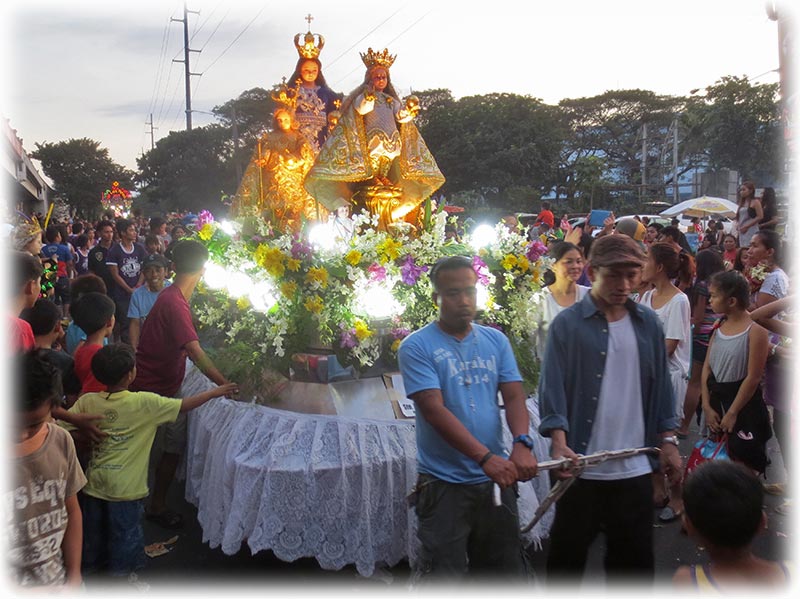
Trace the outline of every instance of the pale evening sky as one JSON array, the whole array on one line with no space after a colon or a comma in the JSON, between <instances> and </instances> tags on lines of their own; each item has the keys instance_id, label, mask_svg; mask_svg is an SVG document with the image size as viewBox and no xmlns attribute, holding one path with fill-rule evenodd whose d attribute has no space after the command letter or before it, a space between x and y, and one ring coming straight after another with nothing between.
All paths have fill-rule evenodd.
<instances>
[{"instance_id":1,"label":"pale evening sky","mask_svg":"<svg viewBox=\"0 0 800 599\"><path fill-rule=\"evenodd\" d=\"M305 14L313 14L312 31L324 34L326 43L321 55L324 75L334 90L347 93L360 83L364 70L358 52L386 47L398 57L391 72L399 93L446 87L456 96L502 92L526 94L554 104L563 99L597 95L607 90L640 88L663 94L685 95L726 75L746 75L758 82L777 82L778 59L777 24L768 18L763 0L600 0L457 2L358 2L354 1L254 2L250 0L188 0L189 20L190 47L203 52L191 54L192 85L192 109L207 112L251 87L269 87L292 73L297 57L292 37L306 30ZM137 156L150 148L148 120L153 113L156 140L185 127L183 65L171 59L183 60L183 27L169 18L183 18L183 4L180 0L142 1L126 3L70 3L12 0L2 10L4 53L2 110L30 153L37 143L87 137L101 142L115 161L135 170ZM193 126L208 124L214 118L201 112L193 114Z\"/></svg>"}]
</instances>

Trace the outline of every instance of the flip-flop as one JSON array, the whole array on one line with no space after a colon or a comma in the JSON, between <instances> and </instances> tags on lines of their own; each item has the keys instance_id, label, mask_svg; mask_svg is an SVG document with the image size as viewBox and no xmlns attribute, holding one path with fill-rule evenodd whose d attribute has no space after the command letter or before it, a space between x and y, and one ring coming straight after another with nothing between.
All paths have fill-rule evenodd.
<instances>
[{"instance_id":1,"label":"flip-flop","mask_svg":"<svg viewBox=\"0 0 800 599\"><path fill-rule=\"evenodd\" d=\"M158 513L146 513L145 516L147 520L157 524L163 528L174 530L181 529L183 526L183 519L181 515L168 509Z\"/></svg>"},{"instance_id":2,"label":"flip-flop","mask_svg":"<svg viewBox=\"0 0 800 599\"><path fill-rule=\"evenodd\" d=\"M682 512L675 512L671 506L665 506L658 516L658 520L663 523L667 523L672 522L678 519L682 514Z\"/></svg>"}]
</instances>

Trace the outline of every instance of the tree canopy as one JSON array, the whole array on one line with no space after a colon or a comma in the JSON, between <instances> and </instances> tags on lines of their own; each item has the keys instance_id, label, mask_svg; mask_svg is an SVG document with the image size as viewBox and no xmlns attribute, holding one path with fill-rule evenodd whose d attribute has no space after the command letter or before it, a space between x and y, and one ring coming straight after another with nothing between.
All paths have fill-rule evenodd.
<instances>
[{"instance_id":1,"label":"tree canopy","mask_svg":"<svg viewBox=\"0 0 800 599\"><path fill-rule=\"evenodd\" d=\"M100 147L100 142L85 138L56 142L35 143L36 149L31 153L31 157L41 162L43 173L53 181L54 192L78 212L90 216L95 216L103 210L100 200L104 191L116 180L121 186L129 189L133 187L135 173L114 162L109 156L108 149Z\"/></svg>"},{"instance_id":2,"label":"tree canopy","mask_svg":"<svg viewBox=\"0 0 800 599\"><path fill-rule=\"evenodd\" d=\"M188 210L197 211L202 209L219 210L222 196L234 192L238 183L233 174L231 159L232 147L229 130L219 125L209 125L188 131L172 132L156 144L155 148L137 160L140 171L136 179L141 187L140 206L155 208L162 212L173 210Z\"/></svg>"},{"instance_id":3,"label":"tree canopy","mask_svg":"<svg viewBox=\"0 0 800 599\"><path fill-rule=\"evenodd\" d=\"M685 97L662 96L646 90L611 90L597 96L564 100L554 107L529 96L500 93L455 98L447 88L416 91L422 110L415 121L447 180L441 192L505 210L531 211L543 195L554 194L571 202L577 208L664 198L674 178L692 170L735 169L743 176L772 186L781 177L783 166L777 84L756 85L744 77L724 77L698 94ZM142 196L138 203L158 210L218 208L221 195L234 193L258 137L272 126L272 89L252 88L214 109L219 123L168 135L138 160L139 172L135 178ZM114 179L129 185L134 174L113 163L95 141L83 139L38 146L33 156L42 160L44 173L55 182L56 191L87 215L99 210L99 195ZM676 128L678 141L678 170L674 170L672 151Z\"/></svg>"}]
</instances>

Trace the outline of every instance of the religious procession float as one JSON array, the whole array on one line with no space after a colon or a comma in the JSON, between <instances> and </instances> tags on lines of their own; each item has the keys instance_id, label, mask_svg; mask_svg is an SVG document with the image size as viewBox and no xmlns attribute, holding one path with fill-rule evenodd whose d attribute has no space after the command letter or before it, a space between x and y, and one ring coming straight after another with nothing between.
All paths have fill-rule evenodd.
<instances>
[{"instance_id":1,"label":"religious procession float","mask_svg":"<svg viewBox=\"0 0 800 599\"><path fill-rule=\"evenodd\" d=\"M471 256L479 282L480 321L501 328L510 338L531 391L537 376L533 337L539 320L541 278L548 265L544 245L502 225L478 227L460 241L446 234L449 214L430 197L446 181L413 121L421 108L415 95L401 100L391 82L390 69L397 56L370 48L360 55L366 69L364 82L343 99L326 85L318 58L325 38L310 31L294 36L299 58L291 83L272 95L276 103L272 130L261 136L231 206L232 220L219 222L207 211L198 217L198 236L212 256L194 306L205 333L217 335L225 363L260 402L292 409L326 412L327 389L302 385L302 397L316 399L299 406L295 382L327 384L339 380L368 379L396 369L396 351L404 336L437 318L428 271L440 257L459 254Z\"/></svg>"},{"instance_id":2,"label":"religious procession float","mask_svg":"<svg viewBox=\"0 0 800 599\"><path fill-rule=\"evenodd\" d=\"M219 220L205 210L198 216L196 237L209 248L210 259L193 301L205 347L215 347L215 364L242 388L238 401L219 399L191 412L186 467L186 497L197 506L204 540L232 555L246 542L253 553L268 549L285 562L312 555L327 570L354 564L361 575L370 576L378 565L416 559L416 516L406 501L417 472L413 403L406 399L396 361L398 346L407 335L438 317L428 273L437 260L448 255L469 255L478 278L480 321L501 328L510 338L529 391L534 391L538 371L534 337L540 316L542 276L549 266L545 246L501 225L476 227L461 241L448 234L448 213L430 197L446 181L413 121L421 108L415 97L399 98L389 73L396 56L370 48L360 56L366 69L364 82L344 98L327 88L318 58L325 39L309 31L294 38L299 57L292 79L276 92L272 129L260 138L231 205L231 220ZM550 488L546 476L520 486L519 516L528 523ZM212 384L195 369L189 369L183 388L186 394L200 392ZM547 516L522 534L528 544L545 537L551 520ZM533 399L528 400L532 435L539 420ZM537 435L535 451L541 460L549 453L545 441Z\"/></svg>"}]
</instances>

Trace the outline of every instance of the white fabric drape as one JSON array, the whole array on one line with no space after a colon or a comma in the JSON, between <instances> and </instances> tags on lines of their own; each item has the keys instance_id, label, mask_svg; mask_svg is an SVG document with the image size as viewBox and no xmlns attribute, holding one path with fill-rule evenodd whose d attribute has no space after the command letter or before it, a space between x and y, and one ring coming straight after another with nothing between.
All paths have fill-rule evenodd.
<instances>
[{"instance_id":1,"label":"white fabric drape","mask_svg":"<svg viewBox=\"0 0 800 599\"><path fill-rule=\"evenodd\" d=\"M323 569L338 570L351 563L363 577L372 575L377 564L392 566L407 557L413 565L416 554L416 516L405 500L416 479L416 441L413 421L359 419L297 413L222 398L214 400L189 413L189 436L186 454L186 499L196 505L204 541L232 556L245 541L253 553L270 549L279 559L290 562L302 557L314 557ZM520 522L527 523L549 488L546 474L520 486ZM200 393L213 384L193 367L188 369L184 385L185 396ZM526 544L538 543L548 531L553 516L549 513L525 538ZM536 435L538 459L547 459L548 443ZM532 424L538 424L538 410L532 398L528 403Z\"/></svg>"}]
</instances>

